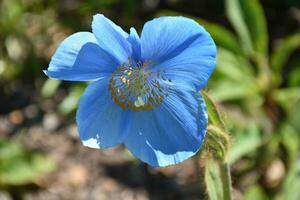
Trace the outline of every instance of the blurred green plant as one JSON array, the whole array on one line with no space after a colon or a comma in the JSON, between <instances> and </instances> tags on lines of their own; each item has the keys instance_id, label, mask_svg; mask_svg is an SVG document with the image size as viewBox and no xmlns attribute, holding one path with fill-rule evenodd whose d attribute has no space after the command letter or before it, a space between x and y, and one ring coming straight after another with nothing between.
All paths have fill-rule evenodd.
<instances>
[{"instance_id":1,"label":"blurred green plant","mask_svg":"<svg viewBox=\"0 0 300 200\"><path fill-rule=\"evenodd\" d=\"M18 185L23 185L35 182L39 178L47 173L51 172L54 168L54 164L48 159L40 153L32 152L27 150L20 144L16 142L10 141L8 139L0 138L0 187L11 185L17 186Z\"/></svg>"},{"instance_id":2,"label":"blurred green plant","mask_svg":"<svg viewBox=\"0 0 300 200\"><path fill-rule=\"evenodd\" d=\"M231 133L233 143L228 156L228 162L238 167L237 172L241 178L237 181L236 185L243 185L247 180L248 175L259 169L263 169L245 189L245 199L299 199L300 191L293 190L293 195L287 187L295 188L289 184L299 185L299 169L300 131L299 127L300 109L299 103L300 95L300 54L296 51L300 46L300 31L288 36L273 44L269 44L267 24L261 4L258 0L225 0L226 15L233 28L234 32L222 26L194 16L187 16L194 19L204 26L213 37L218 47L216 71L209 83L209 92L213 99L222 103L225 115L225 122ZM274 174L270 177L266 176L271 165L277 158L283 163L284 177L278 177L278 180L272 180L278 175ZM174 11L163 10L158 15L185 15Z\"/></svg>"},{"instance_id":3,"label":"blurred green plant","mask_svg":"<svg viewBox=\"0 0 300 200\"><path fill-rule=\"evenodd\" d=\"M35 77L36 75L40 76L41 73L39 65L43 64L43 57L46 57L47 51L40 51L43 47L39 42L44 41L45 43L49 42L49 32L47 33L46 27L53 26L55 21L54 13L40 1L2 0L0 3L0 84L1 112L4 107L10 107L14 106L5 102L18 89L23 91L25 87L14 89L18 85L17 82ZM0 143L0 189L10 186L16 186L37 183L38 179L55 168L51 160L42 154L35 151L28 150L22 145L16 141L4 137L1 129ZM26 86L29 82L21 82L22 86ZM49 0L47 5L50 5L54 2Z\"/></svg>"}]
</instances>

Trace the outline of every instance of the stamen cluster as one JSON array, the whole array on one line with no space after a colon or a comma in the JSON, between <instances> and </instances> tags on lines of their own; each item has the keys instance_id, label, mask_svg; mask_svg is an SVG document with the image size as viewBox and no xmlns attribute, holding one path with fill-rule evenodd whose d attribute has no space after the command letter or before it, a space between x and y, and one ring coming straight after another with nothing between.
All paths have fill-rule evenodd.
<instances>
[{"instance_id":1,"label":"stamen cluster","mask_svg":"<svg viewBox=\"0 0 300 200\"><path fill-rule=\"evenodd\" d=\"M159 106L166 96L168 96L168 92L170 88L166 83L172 81L164 76L165 72L161 72L160 70L154 72L149 69L149 62L141 62L133 63L130 59L129 62L118 67L116 71L112 75L109 84L109 89L113 98L114 102L124 109L124 110L129 109L133 111L142 111L151 110Z\"/></svg>"}]
</instances>

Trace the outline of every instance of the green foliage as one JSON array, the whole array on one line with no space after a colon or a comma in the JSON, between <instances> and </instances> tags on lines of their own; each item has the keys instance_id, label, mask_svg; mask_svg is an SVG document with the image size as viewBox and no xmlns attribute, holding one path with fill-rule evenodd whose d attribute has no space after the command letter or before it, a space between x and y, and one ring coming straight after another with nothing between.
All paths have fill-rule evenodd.
<instances>
[{"instance_id":1,"label":"green foliage","mask_svg":"<svg viewBox=\"0 0 300 200\"><path fill-rule=\"evenodd\" d=\"M10 141L6 139L0 138L0 186L9 185L22 185L34 182L39 178L46 173L50 172L55 168L52 162L41 154L25 150L23 146L15 142Z\"/></svg>"},{"instance_id":2,"label":"green foliage","mask_svg":"<svg viewBox=\"0 0 300 200\"><path fill-rule=\"evenodd\" d=\"M284 109L285 109L288 114L293 108L294 110L294 106L299 102L300 98L300 87L288 87L290 88L278 89L273 91L272 96L277 103Z\"/></svg>"},{"instance_id":3,"label":"green foliage","mask_svg":"<svg viewBox=\"0 0 300 200\"><path fill-rule=\"evenodd\" d=\"M80 97L84 91L85 85L76 85L71 87L70 92L63 100L60 104L59 103L58 109L61 113L65 115L69 114L74 111L77 107Z\"/></svg>"},{"instance_id":4,"label":"green foliage","mask_svg":"<svg viewBox=\"0 0 300 200\"><path fill-rule=\"evenodd\" d=\"M48 98L54 95L54 94L58 88L61 82L60 80L51 79L47 79L44 84L41 90L41 93L42 97L47 98Z\"/></svg>"},{"instance_id":5,"label":"green foliage","mask_svg":"<svg viewBox=\"0 0 300 200\"><path fill-rule=\"evenodd\" d=\"M260 4L258 0L226 0L227 8L227 13L228 17L232 23L237 33L239 33L242 42L243 41L248 42L248 35L250 35L251 41L251 45L257 53L263 55L261 56L266 56L267 52L268 44L268 39L266 21L263 11ZM238 14L235 15L231 14L231 12Z\"/></svg>"},{"instance_id":6,"label":"green foliage","mask_svg":"<svg viewBox=\"0 0 300 200\"><path fill-rule=\"evenodd\" d=\"M245 195L244 200L269 200L268 196L267 196L262 188L258 185L255 185L253 186L247 191Z\"/></svg>"},{"instance_id":7,"label":"green foliage","mask_svg":"<svg viewBox=\"0 0 300 200\"><path fill-rule=\"evenodd\" d=\"M242 132L236 134L236 136L234 139L234 144L231 149L230 153L229 162L230 163L232 164L240 159L244 156L249 154L255 152L259 146L263 144L263 142L262 137L258 128L257 124L253 123L251 123L243 130L241 130Z\"/></svg>"},{"instance_id":8,"label":"green foliage","mask_svg":"<svg viewBox=\"0 0 300 200\"><path fill-rule=\"evenodd\" d=\"M290 172L286 179L284 183L282 192L278 197L278 199L298 200L300 197L300 190L299 192L300 184L300 170L298 165L298 169L295 169Z\"/></svg>"},{"instance_id":9,"label":"green foliage","mask_svg":"<svg viewBox=\"0 0 300 200\"><path fill-rule=\"evenodd\" d=\"M290 56L293 51L300 47L300 32L298 32L281 40L277 45L272 54L271 61L271 65L273 70L278 73L279 72L282 70L287 63ZM300 66L299 64L298 67Z\"/></svg>"},{"instance_id":10,"label":"green foliage","mask_svg":"<svg viewBox=\"0 0 300 200\"><path fill-rule=\"evenodd\" d=\"M295 128L287 123L283 123L282 125L283 126L279 128L280 140L282 144L285 148L286 152L286 164L289 169L292 169L297 166L297 161L299 150L300 142L299 138L298 140L299 134Z\"/></svg>"},{"instance_id":11,"label":"green foliage","mask_svg":"<svg viewBox=\"0 0 300 200\"><path fill-rule=\"evenodd\" d=\"M225 8L227 17L236 33L232 33L220 25L209 22L198 17L190 16L204 26L210 32L218 47L217 52L217 66L208 86L211 97L219 102L223 103L225 116L221 121L215 106L207 96L203 93L206 102L211 124L221 127L225 124L231 135L232 144L226 160L232 165L238 167L237 173L243 174L247 177L257 173L266 174L268 169L261 166L267 166L274 160L281 160L284 164L286 172L273 194L267 192L271 186L267 186L262 175L253 179L243 196L245 200L252 199L264 200L271 199L299 199L299 175L300 133L299 119L300 107L300 57L298 52L300 45L300 35L299 31L269 44L269 40L265 15L259 0L225 0ZM222 199L220 188L222 184L220 171L215 163L206 162L206 176L207 188L210 199ZM182 15L184 14L170 11L161 11L159 15L169 14L174 15ZM215 144L215 149L222 149L222 139L216 139L220 142ZM236 185L246 180L242 176L237 180ZM207 139L211 139L211 133L209 127ZM271 54L269 54L268 46L275 47L270 50ZM218 154L217 158L223 157Z\"/></svg>"},{"instance_id":12,"label":"green foliage","mask_svg":"<svg viewBox=\"0 0 300 200\"><path fill-rule=\"evenodd\" d=\"M243 1L237 0L227 0L225 1L226 7L226 11L228 18L233 26L238 35L244 51L248 54L246 55L251 55L253 52L253 45L251 42L251 38L250 33L244 18L243 11L241 3Z\"/></svg>"}]
</instances>

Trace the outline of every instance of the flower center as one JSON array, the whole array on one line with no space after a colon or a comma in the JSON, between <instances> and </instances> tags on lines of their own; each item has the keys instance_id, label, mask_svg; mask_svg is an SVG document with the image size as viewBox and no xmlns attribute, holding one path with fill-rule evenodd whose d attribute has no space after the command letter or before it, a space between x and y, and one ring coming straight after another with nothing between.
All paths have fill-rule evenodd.
<instances>
[{"instance_id":1,"label":"flower center","mask_svg":"<svg viewBox=\"0 0 300 200\"><path fill-rule=\"evenodd\" d=\"M118 68L112 75L109 84L109 89L113 98L114 102L124 109L124 110L129 109L133 111L142 111L151 110L159 106L164 99L168 94L170 87L166 86L168 84L162 84L165 82L172 82L164 76L165 72L157 71L154 72L150 71L148 67L150 63L148 62L143 62L133 63L130 59L128 63L124 64L118 67Z\"/></svg>"}]
</instances>

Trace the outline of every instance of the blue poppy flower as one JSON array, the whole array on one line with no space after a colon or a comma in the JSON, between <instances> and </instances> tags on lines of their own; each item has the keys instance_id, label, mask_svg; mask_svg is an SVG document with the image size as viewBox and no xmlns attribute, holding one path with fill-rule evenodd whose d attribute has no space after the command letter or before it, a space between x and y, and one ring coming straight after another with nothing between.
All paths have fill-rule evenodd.
<instances>
[{"instance_id":1,"label":"blue poppy flower","mask_svg":"<svg viewBox=\"0 0 300 200\"><path fill-rule=\"evenodd\" d=\"M100 13L93 17L92 32L78 32L65 39L58 48L52 58L48 69L44 71L46 75L52 78L71 81L93 81L86 89L80 100L76 116L79 133L83 145L94 148L108 148L120 144L124 144L134 156L153 166L165 166L181 162L194 155L201 148L207 128L208 118L204 101L199 90L205 86L215 67L216 48L213 40L206 30L193 20L183 17L160 17L147 22L144 26L140 37L133 27L128 34Z\"/></svg>"}]
</instances>

